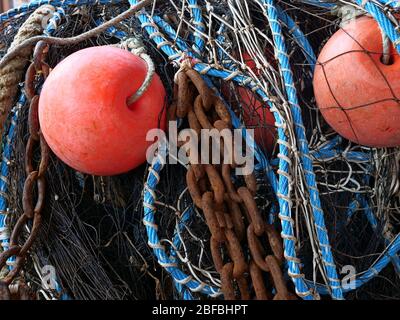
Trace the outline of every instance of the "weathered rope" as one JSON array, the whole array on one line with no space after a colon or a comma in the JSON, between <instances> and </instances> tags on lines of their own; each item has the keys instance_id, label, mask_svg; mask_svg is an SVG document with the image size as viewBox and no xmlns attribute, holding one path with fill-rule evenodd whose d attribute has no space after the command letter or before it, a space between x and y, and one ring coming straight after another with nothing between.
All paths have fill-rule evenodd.
<instances>
[{"instance_id":1,"label":"weathered rope","mask_svg":"<svg viewBox=\"0 0 400 320\"><path fill-rule=\"evenodd\" d=\"M36 10L22 25L9 48L8 53L15 52L12 58L7 63L0 66L0 135L2 135L5 122L15 100L18 89L18 85L21 81L23 77L25 68L33 51L31 47L22 47L21 49L17 49L23 42L33 38L33 37L43 33L43 30L46 25L45 21L51 17L55 11L55 7L48 5L44 5Z\"/></svg>"},{"instance_id":2,"label":"weathered rope","mask_svg":"<svg viewBox=\"0 0 400 320\"><path fill-rule=\"evenodd\" d=\"M151 3L152 0L143 0L117 16L99 26L77 36L72 37L68 38L62 38L43 36L35 36L22 42L16 46L11 50L1 59L0 64L0 68L4 67L12 59L16 56L18 56L20 51L33 46L39 41L43 41L48 44L59 45L74 45L97 35L105 31L110 27L115 25L126 19L127 19L133 15L138 11L146 6Z\"/></svg>"},{"instance_id":3,"label":"weathered rope","mask_svg":"<svg viewBox=\"0 0 400 320\"><path fill-rule=\"evenodd\" d=\"M144 61L146 62L147 66L147 70L145 78L143 82L137 91L131 96L127 100L127 105L130 106L140 98L146 91L150 85L152 80L155 73L155 68L154 63L150 56L146 53L146 49L143 43L137 38L131 38L122 42L122 43L118 46L130 51L133 54L140 57Z\"/></svg>"}]
</instances>

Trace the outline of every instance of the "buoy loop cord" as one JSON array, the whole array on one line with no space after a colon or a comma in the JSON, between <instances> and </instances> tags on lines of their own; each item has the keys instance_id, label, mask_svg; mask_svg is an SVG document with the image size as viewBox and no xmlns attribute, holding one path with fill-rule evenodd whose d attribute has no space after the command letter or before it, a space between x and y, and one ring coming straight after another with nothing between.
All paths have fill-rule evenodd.
<instances>
[{"instance_id":1,"label":"buoy loop cord","mask_svg":"<svg viewBox=\"0 0 400 320\"><path fill-rule=\"evenodd\" d=\"M382 37L382 58L381 60L383 64L388 65L390 64L390 55L391 57L390 50L391 42L389 38L381 28L380 29Z\"/></svg>"},{"instance_id":2,"label":"buoy loop cord","mask_svg":"<svg viewBox=\"0 0 400 320\"><path fill-rule=\"evenodd\" d=\"M139 99L146 91L150 85L153 78L155 72L155 68L154 63L149 55L145 53L142 53L138 56L147 63L147 72L144 80L142 84L138 90L132 95L127 99L127 105L129 106L131 105Z\"/></svg>"}]
</instances>

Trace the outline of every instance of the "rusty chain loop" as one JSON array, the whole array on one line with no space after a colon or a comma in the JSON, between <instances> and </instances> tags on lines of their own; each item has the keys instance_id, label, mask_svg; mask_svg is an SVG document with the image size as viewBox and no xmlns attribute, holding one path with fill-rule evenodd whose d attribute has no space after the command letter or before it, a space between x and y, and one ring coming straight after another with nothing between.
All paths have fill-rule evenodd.
<instances>
[{"instance_id":1,"label":"rusty chain loop","mask_svg":"<svg viewBox=\"0 0 400 320\"><path fill-rule=\"evenodd\" d=\"M220 274L222 291L226 300L239 299L245 300L254 298L259 299L290 299L294 297L288 290L280 267L284 261L282 241L279 234L272 226L265 223L254 199L257 189L256 179L253 173L243 177L244 186L236 188L231 178L231 171L237 166L232 153L227 152L232 164L221 164L223 165L193 163L193 157L188 156L190 165L187 172L186 179L189 192L196 207L202 210L207 225L211 234L210 245L211 255L216 269ZM174 96L168 120L187 117L190 128L200 135L200 129L215 129L219 131L232 128L230 114L222 100L207 86L199 73L189 67L184 67L178 73L175 78ZM267 272L271 275L269 285L265 284L263 272ZM220 153L223 158L224 154L223 139L221 138ZM270 291L273 286L276 291L275 297Z\"/></svg>"},{"instance_id":2,"label":"rusty chain loop","mask_svg":"<svg viewBox=\"0 0 400 320\"><path fill-rule=\"evenodd\" d=\"M15 282L23 267L28 253L36 239L40 230L45 197L46 184L45 175L48 166L50 150L40 130L38 115L39 96L37 90L39 82L45 80L49 73L50 67L44 62L48 49L48 45L43 42L38 42L35 48L32 62L27 70L25 80L25 94L30 105L28 118L29 136L26 146L25 153L25 164L26 178L23 189L22 202L23 213L18 219L11 233L10 240L10 248L0 254L0 270L5 267L8 259L14 256L16 257L13 267L5 277L0 280L0 300L9 298L14 299L28 299L32 297L26 284L20 281ZM22 245L24 230L28 222L33 223L28 237ZM40 152L40 159L38 162L34 160L36 152Z\"/></svg>"}]
</instances>

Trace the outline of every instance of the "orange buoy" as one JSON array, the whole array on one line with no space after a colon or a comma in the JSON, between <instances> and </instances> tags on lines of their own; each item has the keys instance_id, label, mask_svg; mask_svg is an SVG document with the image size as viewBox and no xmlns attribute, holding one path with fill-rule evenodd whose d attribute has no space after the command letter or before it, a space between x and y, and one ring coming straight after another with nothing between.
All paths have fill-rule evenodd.
<instances>
[{"instance_id":1,"label":"orange buoy","mask_svg":"<svg viewBox=\"0 0 400 320\"><path fill-rule=\"evenodd\" d=\"M160 128L165 129L165 116L159 117L163 111L165 96L165 90L158 76L154 75L149 86L142 96L131 105L127 105L127 99L141 87L147 72L147 65L145 61L125 50L106 46L88 48L75 52L56 66L44 83L39 101L39 119L42 132L51 150L65 163L78 171L95 175L114 175L129 171L143 163L146 159L146 151L151 142L146 142L146 133L153 128Z\"/></svg>"},{"instance_id":2,"label":"orange buoy","mask_svg":"<svg viewBox=\"0 0 400 320\"><path fill-rule=\"evenodd\" d=\"M276 138L275 119L266 104L257 99L255 94L251 90L241 87L237 87L237 92L241 102L243 111L243 121L247 129L254 129L254 139L257 145L270 154L273 150ZM259 74L259 70L256 68L256 64L249 54L246 52L242 52L242 57L245 64L257 75ZM229 89L229 84L224 83L221 89L223 96L229 100L229 103L236 103L235 99L232 99ZM269 57L268 51L265 56Z\"/></svg>"},{"instance_id":3,"label":"orange buoy","mask_svg":"<svg viewBox=\"0 0 400 320\"><path fill-rule=\"evenodd\" d=\"M273 115L264 103L258 100L252 91L238 86L238 92L242 103L245 107L243 115L243 120L247 128L254 129L254 139L258 146L270 153L273 149L276 137L275 120ZM256 68L256 64L248 53L244 52L242 56L245 63L257 76L260 71ZM272 61L267 51L266 52L267 59Z\"/></svg>"},{"instance_id":4,"label":"orange buoy","mask_svg":"<svg viewBox=\"0 0 400 320\"><path fill-rule=\"evenodd\" d=\"M255 94L249 90L239 86L238 91L239 96L240 94L241 101L244 106L248 106L244 109L243 116L243 120L247 128L254 129L254 139L258 146L270 153L274 150L273 149L276 137L275 120L273 115L263 102L257 100Z\"/></svg>"},{"instance_id":5,"label":"orange buoy","mask_svg":"<svg viewBox=\"0 0 400 320\"><path fill-rule=\"evenodd\" d=\"M331 127L342 136L358 144L373 147L391 147L400 146L400 106L399 102L400 94L400 58L391 45L389 64L382 64L383 47L381 31L374 19L367 17L361 17L349 23L342 29L336 32L329 40L320 53L315 71L313 84L317 104L324 118Z\"/></svg>"}]
</instances>

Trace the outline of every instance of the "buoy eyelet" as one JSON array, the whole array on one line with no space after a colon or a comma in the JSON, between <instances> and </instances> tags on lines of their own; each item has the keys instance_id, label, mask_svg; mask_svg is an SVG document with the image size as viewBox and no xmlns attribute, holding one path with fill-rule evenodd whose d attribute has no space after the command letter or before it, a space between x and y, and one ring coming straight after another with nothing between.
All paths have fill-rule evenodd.
<instances>
[{"instance_id":1,"label":"buoy eyelet","mask_svg":"<svg viewBox=\"0 0 400 320\"><path fill-rule=\"evenodd\" d=\"M380 57L380 62L385 65L387 66L392 65L394 64L395 60L394 55L392 54L390 54L388 59L387 59L387 55L382 54ZM385 57L387 60L385 62Z\"/></svg>"}]
</instances>

